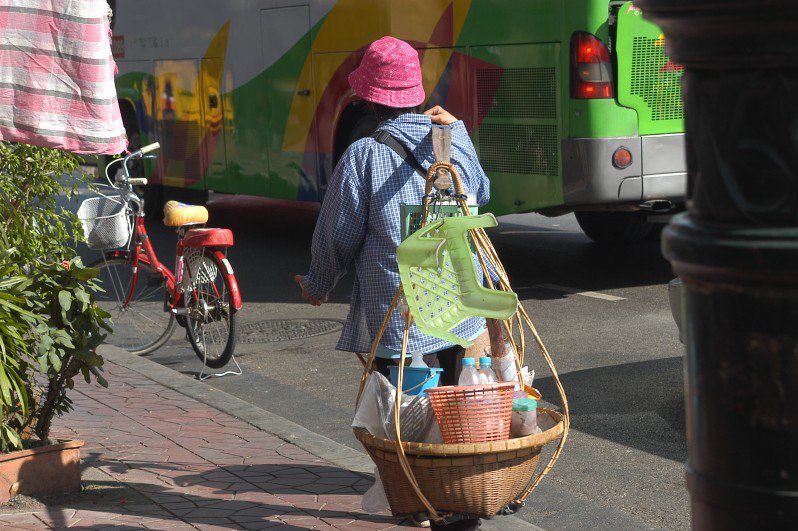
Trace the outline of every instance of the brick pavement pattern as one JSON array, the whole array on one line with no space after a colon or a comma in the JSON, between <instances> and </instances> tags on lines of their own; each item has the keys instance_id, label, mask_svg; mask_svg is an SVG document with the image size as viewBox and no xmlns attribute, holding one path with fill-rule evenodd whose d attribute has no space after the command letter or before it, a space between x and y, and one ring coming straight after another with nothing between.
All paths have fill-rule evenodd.
<instances>
[{"instance_id":1,"label":"brick pavement pattern","mask_svg":"<svg viewBox=\"0 0 798 531\"><path fill-rule=\"evenodd\" d=\"M368 515L360 509L361 497L372 482L356 473L336 467L289 443L222 412L152 381L126 368L106 362L105 375L111 386L106 389L93 385L77 385L72 394L75 410L56 422L54 437L85 440L82 455L84 465L97 468L140 493L149 502L100 507L95 510L53 508L33 513L0 515L0 527L17 529L66 528L95 529L259 529L273 527L293 529L401 529L398 521L388 515Z\"/></svg>"}]
</instances>

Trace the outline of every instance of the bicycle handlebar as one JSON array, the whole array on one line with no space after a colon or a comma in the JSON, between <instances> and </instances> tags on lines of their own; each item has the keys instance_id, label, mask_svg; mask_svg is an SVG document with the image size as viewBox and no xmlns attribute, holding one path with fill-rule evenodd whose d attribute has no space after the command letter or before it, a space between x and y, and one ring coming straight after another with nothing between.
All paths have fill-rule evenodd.
<instances>
[{"instance_id":1,"label":"bicycle handlebar","mask_svg":"<svg viewBox=\"0 0 798 531\"><path fill-rule=\"evenodd\" d=\"M160 146L159 142L156 142L143 147L139 150L141 154L141 155L145 155L153 151L159 150L161 146Z\"/></svg>"},{"instance_id":2,"label":"bicycle handlebar","mask_svg":"<svg viewBox=\"0 0 798 531\"><path fill-rule=\"evenodd\" d=\"M149 181L145 178L131 178L127 180L127 183L133 186L146 186L148 182Z\"/></svg>"}]
</instances>

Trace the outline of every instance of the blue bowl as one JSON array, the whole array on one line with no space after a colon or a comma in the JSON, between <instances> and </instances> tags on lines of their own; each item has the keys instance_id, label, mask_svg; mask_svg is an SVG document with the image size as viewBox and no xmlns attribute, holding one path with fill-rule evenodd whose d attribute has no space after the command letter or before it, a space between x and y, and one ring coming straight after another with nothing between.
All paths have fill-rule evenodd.
<instances>
[{"instance_id":1,"label":"blue bowl","mask_svg":"<svg viewBox=\"0 0 798 531\"><path fill-rule=\"evenodd\" d=\"M423 368L405 367L404 371L402 392L409 395L418 395L430 388L438 387L441 373L443 372L443 368ZM394 365L389 367L390 373L390 382L396 387L398 380L398 366Z\"/></svg>"}]
</instances>

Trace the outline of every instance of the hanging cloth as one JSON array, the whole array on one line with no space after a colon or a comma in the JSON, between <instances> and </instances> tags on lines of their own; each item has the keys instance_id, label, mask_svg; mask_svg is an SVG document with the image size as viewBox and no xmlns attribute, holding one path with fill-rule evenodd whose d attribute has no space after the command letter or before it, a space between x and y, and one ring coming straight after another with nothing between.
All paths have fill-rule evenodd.
<instances>
[{"instance_id":1,"label":"hanging cloth","mask_svg":"<svg viewBox=\"0 0 798 531\"><path fill-rule=\"evenodd\" d=\"M20 142L39 146L56 148L82 154L118 154L126 149L127 141L120 113L114 82L116 66L111 54L110 8L105 0L0 0L0 140Z\"/></svg>"}]
</instances>

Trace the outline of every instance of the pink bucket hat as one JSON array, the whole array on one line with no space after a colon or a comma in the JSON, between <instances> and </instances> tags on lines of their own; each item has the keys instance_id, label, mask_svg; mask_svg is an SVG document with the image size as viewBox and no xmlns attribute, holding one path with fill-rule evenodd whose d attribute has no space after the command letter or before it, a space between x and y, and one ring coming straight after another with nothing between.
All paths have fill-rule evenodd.
<instances>
[{"instance_id":1,"label":"pink bucket hat","mask_svg":"<svg viewBox=\"0 0 798 531\"><path fill-rule=\"evenodd\" d=\"M368 48L360 64L349 76L349 84L356 94L362 99L393 108L404 108L418 106L425 100L425 93L422 83L422 75L418 53L407 42L387 36L372 43Z\"/></svg>"}]
</instances>

